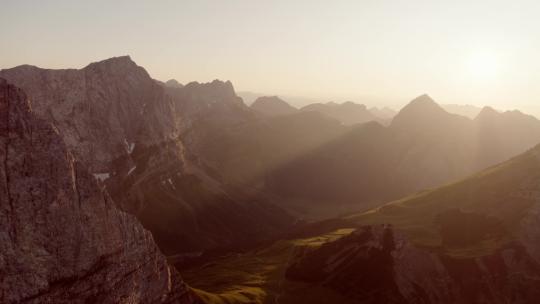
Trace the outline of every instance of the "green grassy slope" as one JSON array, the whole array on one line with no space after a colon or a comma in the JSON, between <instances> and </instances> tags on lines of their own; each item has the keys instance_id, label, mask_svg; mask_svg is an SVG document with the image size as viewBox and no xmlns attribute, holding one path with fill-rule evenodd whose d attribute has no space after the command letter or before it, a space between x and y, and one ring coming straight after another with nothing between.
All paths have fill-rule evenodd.
<instances>
[{"instance_id":1,"label":"green grassy slope","mask_svg":"<svg viewBox=\"0 0 540 304\"><path fill-rule=\"evenodd\" d=\"M288 280L284 277L286 269L298 250L318 248L324 243L333 241L350 233L355 229L340 229L320 235L306 238L279 241L268 247L248 253L231 255L215 262L207 264L195 269L183 271L182 276L205 302L214 304L239 303L347 303L347 299L328 288Z\"/></svg>"},{"instance_id":2,"label":"green grassy slope","mask_svg":"<svg viewBox=\"0 0 540 304\"><path fill-rule=\"evenodd\" d=\"M490 168L463 180L432 190L425 191L366 212L349 216L341 222L334 223L331 230L318 229L313 226L292 238L281 240L268 247L240 255L232 255L201 267L182 272L185 279L207 303L348 303L354 301L325 286L292 281L285 278L285 271L299 252L309 251L348 235L358 226L377 224L392 224L394 229L403 233L418 247L459 260L489 255L511 241L519 228L520 221L540 194L537 190L540 179L540 146L502 164Z\"/></svg>"},{"instance_id":3,"label":"green grassy slope","mask_svg":"<svg viewBox=\"0 0 540 304\"><path fill-rule=\"evenodd\" d=\"M522 217L534 201L535 189L534 181L540 180L540 146L528 152L499 165L490 168L463 180L435 189L422 192L388 204L361 214L353 215L347 218L363 225L380 224L391 224L397 229L405 233L417 246L439 248L452 255L468 254L482 255L494 248L503 244L512 238L512 234ZM471 240L459 242L452 241L452 233Z\"/></svg>"}]
</instances>

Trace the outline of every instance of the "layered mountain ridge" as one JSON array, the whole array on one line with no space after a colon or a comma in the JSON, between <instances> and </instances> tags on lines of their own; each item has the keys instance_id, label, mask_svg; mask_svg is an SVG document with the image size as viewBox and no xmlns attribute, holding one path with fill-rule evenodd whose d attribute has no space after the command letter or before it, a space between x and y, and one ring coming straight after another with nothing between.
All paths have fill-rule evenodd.
<instances>
[{"instance_id":1,"label":"layered mountain ridge","mask_svg":"<svg viewBox=\"0 0 540 304\"><path fill-rule=\"evenodd\" d=\"M321 103L317 103L305 106L300 109L300 111L316 111L322 113L338 120L346 125L350 125L369 122L371 121L384 122L385 120L378 117L368 110L366 106L361 104L357 104L349 101L340 104L332 102L327 103L323 104Z\"/></svg>"},{"instance_id":2,"label":"layered mountain ridge","mask_svg":"<svg viewBox=\"0 0 540 304\"><path fill-rule=\"evenodd\" d=\"M394 199L421 190L462 178L477 171L505 160L536 145L540 140L540 122L534 118L517 112L494 113L490 118L472 120L462 116L448 113L428 96L424 95L412 101L398 113L388 127L371 124L360 125L345 129L337 136L299 157L282 165L267 176L269 191L277 193L286 198L315 201L322 203L327 202L336 210L346 213L352 204L367 206ZM344 209L337 209L335 205L340 205Z\"/></svg>"},{"instance_id":3,"label":"layered mountain ridge","mask_svg":"<svg viewBox=\"0 0 540 304\"><path fill-rule=\"evenodd\" d=\"M420 96L399 112L387 128L376 123L348 125L341 125L340 121L318 111L303 111L271 117L261 117L241 101L230 82L215 81L205 84L191 82L182 87L159 84L128 57L119 57L92 64L81 70L47 70L26 66L0 71L1 75L28 91L37 109L36 113L58 127L67 144L96 177L104 181L117 204L142 219L146 227L151 227L159 244L169 252L198 252L210 248L233 245L219 234L231 228L222 221L238 223L230 233L239 233L241 240L252 240L258 234L267 236L277 232L294 220L274 204L302 216L321 218L366 208L420 190L463 177L521 152L540 141L540 125L537 120L518 114L496 113L489 118L472 120L447 112L427 95ZM367 110L365 106L347 103L333 107Z\"/></svg>"},{"instance_id":4,"label":"layered mountain ridge","mask_svg":"<svg viewBox=\"0 0 540 304\"><path fill-rule=\"evenodd\" d=\"M347 303L447 303L507 303L530 303L538 294L521 290L535 290L538 274L537 219L537 149L466 180L435 190L423 190L456 180L510 158L540 142L540 120L516 111L500 113L486 107L474 120L447 112L426 94L418 97L401 110L389 125L374 121L363 123L370 111L364 106L352 103L315 105L316 110L303 109L264 115L245 105L229 81L179 83L155 81L127 56L95 62L80 70L47 70L27 65L0 71L0 75L29 93L29 104L15 111L33 114L4 129L5 167L3 176L7 200L2 201L7 264L4 286L13 286L18 294L2 293L10 302L81 298L105 302L148 303L197 301L174 270L170 269L160 250L181 268L187 260L215 251L228 253L258 248L185 273L189 283L213 293L197 292L206 302L247 303L272 302ZM321 219L369 208L420 191L412 196L354 216L306 225L301 219ZM35 232L26 234L30 250L19 243L17 230ZM132 216L119 211L116 207L133 214L153 235L153 239ZM25 96L9 93L10 100L26 100ZM24 273L24 282L18 281L17 269ZM11 143L22 142L15 152ZM282 102L270 97L271 104ZM21 183L12 189L14 179ZM20 265L21 257L30 263ZM58 212L57 205L67 207Z\"/></svg>"},{"instance_id":5,"label":"layered mountain ridge","mask_svg":"<svg viewBox=\"0 0 540 304\"><path fill-rule=\"evenodd\" d=\"M182 87L165 88L151 78L143 68L138 66L128 57L124 56L93 63L80 70L49 70L23 66L0 71L0 75L27 91L37 115L55 125L69 148L81 162L87 166L97 179L103 181L116 204L124 210L136 215L154 234L156 241L167 254L202 251L215 248L241 246L258 240L285 227L291 218L262 198L228 186L205 156L204 144L212 139L207 138L201 125L215 125L219 128L235 124L252 115L236 95L230 82L215 81L206 84L190 83ZM231 237L222 237L228 232Z\"/></svg>"},{"instance_id":6,"label":"layered mountain ridge","mask_svg":"<svg viewBox=\"0 0 540 304\"><path fill-rule=\"evenodd\" d=\"M343 288L338 282L357 282L356 288L371 290L371 296L358 294L350 288L340 290L350 296L383 303L532 303L538 298L540 270L540 257L538 248L540 195L538 184L540 176L540 147L536 147L525 154L456 183L400 200L347 219L360 225L368 225L343 238L302 256L289 270L289 277L305 280L298 276L306 273L307 269L320 270L324 264L333 266L319 273L320 280L333 288ZM385 279L381 280L381 275L371 271L385 271ZM357 274L367 272L368 277ZM313 279L317 275L306 275Z\"/></svg>"},{"instance_id":7,"label":"layered mountain ridge","mask_svg":"<svg viewBox=\"0 0 540 304\"><path fill-rule=\"evenodd\" d=\"M268 246L239 256L223 258L206 267L189 271L185 275L195 288L204 288L205 293L197 291L208 304L228 299L236 292L245 291L246 299L236 299L233 303L385 303L536 303L539 296L540 260L539 240L540 236L540 145L522 155L457 182L407 197L359 214L306 226ZM235 273L226 272L231 267L235 267Z\"/></svg>"},{"instance_id":8,"label":"layered mountain ridge","mask_svg":"<svg viewBox=\"0 0 540 304\"><path fill-rule=\"evenodd\" d=\"M348 101L341 103L330 102L324 103L313 103L297 109L282 99L276 96L263 96L257 98L250 106L253 110L266 116L271 117L294 114L299 111L309 112L310 111L320 113L330 118L335 119L346 125L360 124L372 121L376 121L387 125L391 119L396 113L392 110L388 108L372 108L368 109L365 105Z\"/></svg>"}]
</instances>

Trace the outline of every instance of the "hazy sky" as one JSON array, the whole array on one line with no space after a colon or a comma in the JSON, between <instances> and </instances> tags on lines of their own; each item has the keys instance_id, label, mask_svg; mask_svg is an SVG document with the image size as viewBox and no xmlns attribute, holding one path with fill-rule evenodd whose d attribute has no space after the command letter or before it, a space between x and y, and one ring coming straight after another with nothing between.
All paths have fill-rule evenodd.
<instances>
[{"instance_id":1,"label":"hazy sky","mask_svg":"<svg viewBox=\"0 0 540 304\"><path fill-rule=\"evenodd\" d=\"M191 81L210 81L216 78L231 80L237 89L272 94L284 94L337 100L357 99L361 96L374 96L396 102L395 107L423 93L428 93L441 103L489 104L499 108L517 108L540 115L540 1L363 1L359 0L341 1L254 1L48 1L0 0L0 69L26 63L48 68L82 67L89 63L110 57L128 54L140 65L145 67L154 78L164 80L174 78L184 83Z\"/></svg>"}]
</instances>

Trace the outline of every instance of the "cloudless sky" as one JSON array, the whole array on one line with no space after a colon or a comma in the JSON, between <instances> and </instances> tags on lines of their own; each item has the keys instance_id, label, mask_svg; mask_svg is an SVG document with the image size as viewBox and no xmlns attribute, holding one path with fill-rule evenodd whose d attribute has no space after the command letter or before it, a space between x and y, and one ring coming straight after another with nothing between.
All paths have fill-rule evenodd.
<instances>
[{"instance_id":1,"label":"cloudless sky","mask_svg":"<svg viewBox=\"0 0 540 304\"><path fill-rule=\"evenodd\" d=\"M540 114L540 1L420 1L416 0L400 1L369 0L329 1L268 1L204 1L48 1L0 0L0 68L7 68L22 64L31 64L48 68L83 67L89 63L110 57L129 54L135 62L146 68L153 78L164 80L174 78L183 83L191 81L231 80L237 89L272 94L294 95L340 101L374 96L372 105L380 105L375 100L387 100L390 105L398 106L423 93L428 93L440 103L490 105L502 109L517 108L536 115Z\"/></svg>"}]
</instances>

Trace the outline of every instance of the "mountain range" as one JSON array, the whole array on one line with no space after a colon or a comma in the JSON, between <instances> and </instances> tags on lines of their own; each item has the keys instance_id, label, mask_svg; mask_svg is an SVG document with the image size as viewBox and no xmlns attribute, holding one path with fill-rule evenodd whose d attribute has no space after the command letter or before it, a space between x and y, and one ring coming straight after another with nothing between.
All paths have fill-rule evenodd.
<instances>
[{"instance_id":1,"label":"mountain range","mask_svg":"<svg viewBox=\"0 0 540 304\"><path fill-rule=\"evenodd\" d=\"M485 106L474 119L448 112L427 95L421 95L394 115L389 109L375 109L351 102L314 104L297 109L278 97L261 97L248 107L229 81L179 83L157 81L127 56L92 63L81 69L52 70L26 65L0 71L1 155L1 201L0 302L11 303L359 303L532 303L537 296L539 260L538 193L540 120L517 111L499 112Z\"/></svg>"},{"instance_id":2,"label":"mountain range","mask_svg":"<svg viewBox=\"0 0 540 304\"><path fill-rule=\"evenodd\" d=\"M435 189L421 192L360 213L303 226L271 243L240 255L223 257L210 264L185 271L184 276L207 303L456 303L535 303L539 297L540 261L540 186L540 145L526 153L461 180Z\"/></svg>"},{"instance_id":3,"label":"mountain range","mask_svg":"<svg viewBox=\"0 0 540 304\"><path fill-rule=\"evenodd\" d=\"M349 101L341 104L332 102L324 103L316 103L310 104L298 109L290 105L285 101L276 96L264 96L256 99L250 106L253 110L266 116L277 116L286 115L302 111L307 112L311 111L320 113L329 117L337 120L345 125L350 125L375 121L385 124L387 124L396 113L392 110L388 108L379 109L375 108L368 109L365 105L353 103Z\"/></svg>"},{"instance_id":4,"label":"mountain range","mask_svg":"<svg viewBox=\"0 0 540 304\"><path fill-rule=\"evenodd\" d=\"M165 253L198 252L205 249L230 246L234 243L248 242L283 228L292 220L288 215L266 202L264 197L255 197L238 189L228 189L221 177L199 158L200 141L212 141L196 126L214 115L217 123L232 125L238 120L249 119L253 114L242 108L240 99L235 95L231 83L217 81L207 84L190 83L182 87L165 88L151 78L145 70L137 65L128 57L118 57L91 64L80 70L51 70L28 66L23 66L1 71L0 76L23 89L28 94L34 114L57 127L67 146L95 177L103 182L117 205L122 209L136 215L146 228L152 231L157 242ZM227 233L236 237L223 237Z\"/></svg>"},{"instance_id":5,"label":"mountain range","mask_svg":"<svg viewBox=\"0 0 540 304\"><path fill-rule=\"evenodd\" d=\"M259 141L264 150L285 154L277 161L272 161L261 155L242 155L244 161L256 157L259 173L252 173L247 182L253 182L253 176L261 176L254 182L265 191L279 196L278 204L300 216L320 218L370 207L392 199L461 178L525 151L540 142L540 120L517 111L499 112L486 107L473 119L447 112L427 95L422 95L412 101L399 112L386 127L376 122L349 125L321 111L298 111L278 117L269 115L265 128L278 130L285 125L284 121L294 122L298 125L290 125L281 137L287 139L277 144L267 139L262 127L253 127L249 129L260 131L249 140L244 140L237 143ZM309 128L300 128L299 124L308 120L306 115L311 112ZM315 139L310 144L302 145L309 138ZM313 108L320 108L321 104L315 104ZM296 148L294 153L285 153ZM226 164L227 160L223 158L222 163ZM327 121L323 124L323 115ZM303 131L297 134L294 130Z\"/></svg>"}]
</instances>

